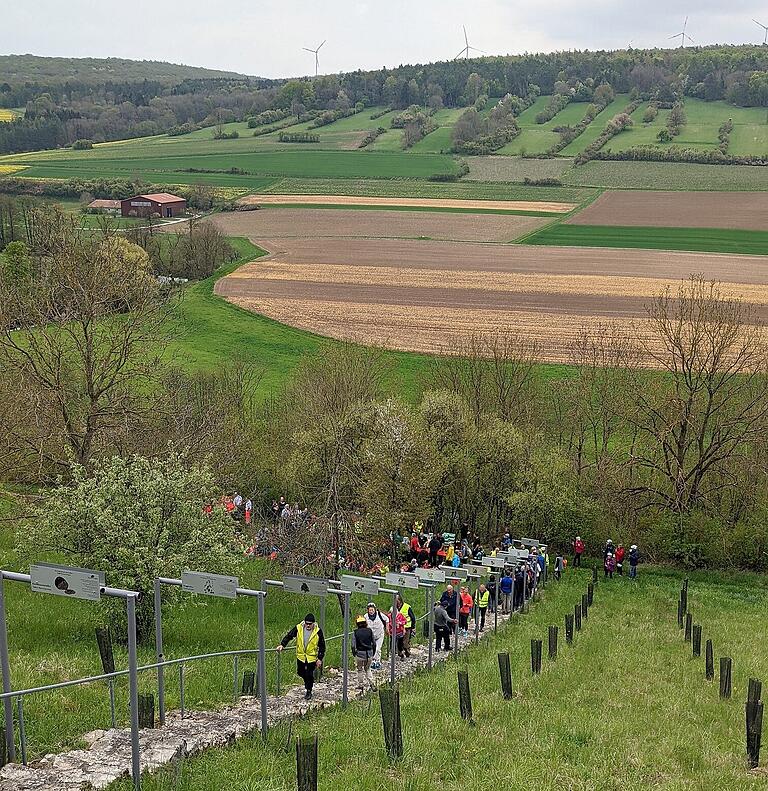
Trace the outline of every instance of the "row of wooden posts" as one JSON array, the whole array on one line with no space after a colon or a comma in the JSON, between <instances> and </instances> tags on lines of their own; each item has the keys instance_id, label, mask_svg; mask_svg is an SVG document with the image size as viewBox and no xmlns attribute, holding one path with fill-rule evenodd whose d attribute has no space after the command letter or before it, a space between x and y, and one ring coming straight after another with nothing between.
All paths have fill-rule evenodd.
<instances>
[{"instance_id":1,"label":"row of wooden posts","mask_svg":"<svg viewBox=\"0 0 768 791\"><path fill-rule=\"evenodd\" d=\"M398 686L385 685L378 690L382 720L385 747L390 760L395 761L403 756L404 750L400 709L400 691ZM307 738L296 738L297 782L298 791L317 791L318 738L316 734ZM581 631L594 598L594 587L598 576L594 569L593 579L580 601L574 605L574 611L565 615L565 637L567 645L573 642L575 632ZM460 717L469 723L473 722L473 709L468 670L459 670L457 675ZM513 698L513 685L509 652L498 653L498 662L502 695L506 701ZM541 672L543 639L531 639L531 672L537 674ZM551 624L548 630L548 655L550 660L557 659L559 627Z\"/></svg>"},{"instance_id":2,"label":"row of wooden posts","mask_svg":"<svg viewBox=\"0 0 768 791\"><path fill-rule=\"evenodd\" d=\"M745 713L747 760L750 768L756 768L759 764L762 731L763 703L761 699L762 685L761 680L750 678ZM702 626L693 622L693 616L689 608L688 588L689 580L685 578L677 605L677 617L679 629L684 630L684 640L692 644L692 655L697 658L701 656L702 638ZM726 700L732 697L733 662L731 657L724 656L719 658L719 694L721 699ZM705 677L707 681L714 681L715 671L713 641L707 638L705 646Z\"/></svg>"}]
</instances>

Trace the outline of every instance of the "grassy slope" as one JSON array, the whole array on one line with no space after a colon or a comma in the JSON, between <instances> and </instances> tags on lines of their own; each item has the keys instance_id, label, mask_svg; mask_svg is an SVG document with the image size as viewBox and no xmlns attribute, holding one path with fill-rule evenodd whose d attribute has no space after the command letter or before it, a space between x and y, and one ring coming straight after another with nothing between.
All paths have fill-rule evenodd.
<instances>
[{"instance_id":1,"label":"grassy slope","mask_svg":"<svg viewBox=\"0 0 768 791\"><path fill-rule=\"evenodd\" d=\"M277 390L285 383L294 367L303 359L319 350L329 340L305 331L295 329L230 304L213 293L215 282L244 263L260 256L264 252L245 239L232 239L241 257L234 263L222 268L213 277L187 288L181 301L179 314L168 330L173 340L169 349L170 358L192 369L212 369L227 361L241 360L256 366L264 373L259 386L264 395ZM420 388L421 372L426 368L429 358L424 355L401 352L387 352L386 356L391 366L390 385L393 392L398 392L407 398L413 398Z\"/></svg>"},{"instance_id":2,"label":"grassy slope","mask_svg":"<svg viewBox=\"0 0 768 791\"><path fill-rule=\"evenodd\" d=\"M692 581L690 597L696 621L704 625L704 638L714 638L715 656L734 656L734 695L731 701L719 701L716 684L705 682L703 657L695 660L677 628L674 609L680 577L642 572L637 584L619 579L597 585L595 605L572 647L564 645L562 624L585 585L585 577L567 574L562 583L548 586L542 604L459 661L470 673L475 726L462 722L458 716L455 667L452 662L430 674L421 674L400 688L405 756L394 769L385 761L377 703L353 703L346 712L336 709L315 713L294 724L293 735L319 734L320 744L319 788L323 791L345 787L371 791L392 785L412 791L431 791L439 787L508 787L511 772L532 788L613 791L726 791L764 788L765 778L744 768L743 706L748 675L766 678L768 655L762 650L768 631L763 615L767 600L765 580L740 579L738 584ZM213 751L145 781L149 791L212 791L222 787L243 791L258 787L278 791L295 788L295 760L283 752L288 729L278 727L265 747L256 737L221 751ZM548 624L561 624L561 644L557 662L544 661L543 673L534 679L530 672L530 638L545 638ZM500 696L496 652L509 651L516 695L510 702Z\"/></svg>"},{"instance_id":3,"label":"grassy slope","mask_svg":"<svg viewBox=\"0 0 768 791\"><path fill-rule=\"evenodd\" d=\"M580 136L574 140L560 152L560 156L575 156L597 139L604 129L608 121L617 114L623 111L629 102L629 98L627 94L617 94L613 102L597 115Z\"/></svg>"},{"instance_id":4,"label":"grassy slope","mask_svg":"<svg viewBox=\"0 0 768 791\"><path fill-rule=\"evenodd\" d=\"M621 248L636 248L749 254L754 255L768 255L768 232L725 229L685 228L673 228L572 225L554 223L525 238L524 244Z\"/></svg>"},{"instance_id":5,"label":"grassy slope","mask_svg":"<svg viewBox=\"0 0 768 791\"><path fill-rule=\"evenodd\" d=\"M625 189L680 190L705 190L763 191L768 189L768 168L756 166L713 165L682 163L611 161L590 161L563 174L562 183L572 186Z\"/></svg>"}]
</instances>

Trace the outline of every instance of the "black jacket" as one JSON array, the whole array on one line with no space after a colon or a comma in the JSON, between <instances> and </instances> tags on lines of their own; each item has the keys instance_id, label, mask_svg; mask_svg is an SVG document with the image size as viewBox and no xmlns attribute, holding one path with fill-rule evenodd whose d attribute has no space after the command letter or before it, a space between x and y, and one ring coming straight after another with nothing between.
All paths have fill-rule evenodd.
<instances>
[{"instance_id":1,"label":"black jacket","mask_svg":"<svg viewBox=\"0 0 768 791\"><path fill-rule=\"evenodd\" d=\"M362 659L372 658L375 653L375 641L372 630L365 625L364 627L357 627L352 634L352 652L355 657Z\"/></svg>"},{"instance_id":2,"label":"black jacket","mask_svg":"<svg viewBox=\"0 0 768 791\"><path fill-rule=\"evenodd\" d=\"M455 589L451 595L446 590L441 596L440 603L445 609L448 615L452 618L456 618L458 595Z\"/></svg>"}]
</instances>

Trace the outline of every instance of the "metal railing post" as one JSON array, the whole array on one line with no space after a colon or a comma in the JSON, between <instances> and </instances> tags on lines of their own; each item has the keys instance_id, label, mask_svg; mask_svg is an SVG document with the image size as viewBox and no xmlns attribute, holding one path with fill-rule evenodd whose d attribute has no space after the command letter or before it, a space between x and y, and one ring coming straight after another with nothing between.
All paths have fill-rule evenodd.
<instances>
[{"instance_id":1,"label":"metal railing post","mask_svg":"<svg viewBox=\"0 0 768 791\"><path fill-rule=\"evenodd\" d=\"M348 686L349 656L348 657L349 646L350 608L351 592L344 595L343 612L343 622L342 665L342 707L346 707L348 703Z\"/></svg>"},{"instance_id":2,"label":"metal railing post","mask_svg":"<svg viewBox=\"0 0 768 791\"><path fill-rule=\"evenodd\" d=\"M22 765L27 767L26 736L23 703L23 696L19 696L17 703L18 720L19 730L20 749Z\"/></svg>"},{"instance_id":3,"label":"metal railing post","mask_svg":"<svg viewBox=\"0 0 768 791\"><path fill-rule=\"evenodd\" d=\"M430 584L429 589L429 599L428 622L428 669L431 670L433 663L433 652L434 630L434 594L435 586Z\"/></svg>"},{"instance_id":4,"label":"metal railing post","mask_svg":"<svg viewBox=\"0 0 768 791\"><path fill-rule=\"evenodd\" d=\"M184 666L181 662L178 667L179 669L179 684L180 706L180 718L183 719L185 715L185 705L184 682Z\"/></svg>"},{"instance_id":5,"label":"metal railing post","mask_svg":"<svg viewBox=\"0 0 768 791\"><path fill-rule=\"evenodd\" d=\"M267 690L266 667L265 622L265 601L266 593L262 591L258 598L258 622L259 626L258 635L258 681L261 716L261 726L262 738L266 741L268 733L268 711Z\"/></svg>"},{"instance_id":6,"label":"metal railing post","mask_svg":"<svg viewBox=\"0 0 768 791\"><path fill-rule=\"evenodd\" d=\"M109 682L110 712L111 720L111 726L113 729L116 728L116 715L115 698L114 679L110 677Z\"/></svg>"},{"instance_id":7,"label":"metal railing post","mask_svg":"<svg viewBox=\"0 0 768 791\"><path fill-rule=\"evenodd\" d=\"M128 642L129 688L130 714L132 774L133 783L136 791L140 791L141 785L141 776L139 734L138 685L136 631L136 594L131 594L126 599L128 622Z\"/></svg>"},{"instance_id":8,"label":"metal railing post","mask_svg":"<svg viewBox=\"0 0 768 791\"><path fill-rule=\"evenodd\" d=\"M4 595L4 575L0 571L0 668L2 672L2 683L3 693L10 693L12 688L8 647L7 622ZM9 762L13 762L16 758L13 713L13 703L11 697L5 697L4 702L6 749Z\"/></svg>"},{"instance_id":9,"label":"metal railing post","mask_svg":"<svg viewBox=\"0 0 768 791\"><path fill-rule=\"evenodd\" d=\"M161 582L159 578L154 579L154 609L155 631L155 648L156 662L160 663L164 661L162 627ZM164 672L163 666L158 666L157 673L158 709L160 727L165 725L165 695Z\"/></svg>"},{"instance_id":10,"label":"metal railing post","mask_svg":"<svg viewBox=\"0 0 768 791\"><path fill-rule=\"evenodd\" d=\"M390 682L394 688L396 674L395 665L397 653L397 637L396 633L397 613L397 591L393 592L390 628L391 628L390 655Z\"/></svg>"}]
</instances>

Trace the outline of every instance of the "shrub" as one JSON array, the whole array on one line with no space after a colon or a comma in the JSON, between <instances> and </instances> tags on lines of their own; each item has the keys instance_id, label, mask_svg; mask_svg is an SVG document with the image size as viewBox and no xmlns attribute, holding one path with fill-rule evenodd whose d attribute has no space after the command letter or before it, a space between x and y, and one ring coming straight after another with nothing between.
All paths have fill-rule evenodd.
<instances>
[{"instance_id":1,"label":"shrub","mask_svg":"<svg viewBox=\"0 0 768 791\"><path fill-rule=\"evenodd\" d=\"M201 128L199 125L190 123L185 123L180 125L171 127L166 134L169 136L180 136L188 134Z\"/></svg>"},{"instance_id":2,"label":"shrub","mask_svg":"<svg viewBox=\"0 0 768 791\"><path fill-rule=\"evenodd\" d=\"M93 148L93 142L88 139L77 139L72 145L72 150L89 150Z\"/></svg>"},{"instance_id":3,"label":"shrub","mask_svg":"<svg viewBox=\"0 0 768 791\"><path fill-rule=\"evenodd\" d=\"M377 129L367 132L365 136L361 141L358 147L361 149L366 147L373 143L377 138L379 136L383 134L387 131L385 127L378 127Z\"/></svg>"},{"instance_id":4,"label":"shrub","mask_svg":"<svg viewBox=\"0 0 768 791\"><path fill-rule=\"evenodd\" d=\"M667 128L664 128L659 131L657 135L657 139L659 143L668 144L673 140L672 136Z\"/></svg>"},{"instance_id":5,"label":"shrub","mask_svg":"<svg viewBox=\"0 0 768 791\"><path fill-rule=\"evenodd\" d=\"M234 523L221 507L215 507L210 515L203 514L203 505L218 500L212 472L206 466L187 466L179 455L173 454L163 459L149 459L138 456L127 458L114 457L96 462L92 474L74 463L70 470L70 481L56 488L20 538L19 544L31 556L50 549L62 554L74 564L105 571L109 585L137 591L142 594L137 604L138 633L142 638L150 635L153 621L153 580L159 576L177 577L186 567L230 573L237 568L240 555ZM125 622L123 601L107 600L111 619L121 625Z\"/></svg>"},{"instance_id":6,"label":"shrub","mask_svg":"<svg viewBox=\"0 0 768 791\"><path fill-rule=\"evenodd\" d=\"M655 120L658 115L658 110L657 106L653 104L649 104L649 105L644 112L642 119L643 123L647 124L651 123Z\"/></svg>"},{"instance_id":7,"label":"shrub","mask_svg":"<svg viewBox=\"0 0 768 791\"><path fill-rule=\"evenodd\" d=\"M279 142L292 143L316 143L320 141L320 136L309 132L296 132L292 133L288 132L280 132L278 136Z\"/></svg>"},{"instance_id":8,"label":"shrub","mask_svg":"<svg viewBox=\"0 0 768 791\"><path fill-rule=\"evenodd\" d=\"M222 140L235 139L239 138L239 132L236 130L232 130L231 132L227 132L222 130L221 132L214 132L213 139L218 140Z\"/></svg>"},{"instance_id":9,"label":"shrub","mask_svg":"<svg viewBox=\"0 0 768 791\"><path fill-rule=\"evenodd\" d=\"M543 110L536 114L535 121L538 125L545 123L553 118L567 106L571 99L570 95L564 94L554 94L550 99L546 106Z\"/></svg>"}]
</instances>

